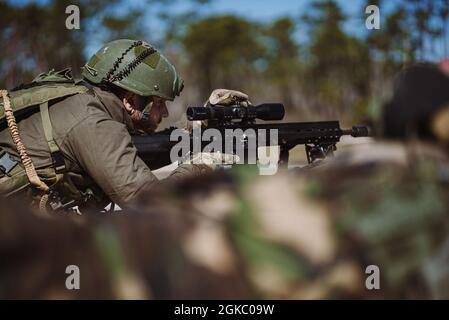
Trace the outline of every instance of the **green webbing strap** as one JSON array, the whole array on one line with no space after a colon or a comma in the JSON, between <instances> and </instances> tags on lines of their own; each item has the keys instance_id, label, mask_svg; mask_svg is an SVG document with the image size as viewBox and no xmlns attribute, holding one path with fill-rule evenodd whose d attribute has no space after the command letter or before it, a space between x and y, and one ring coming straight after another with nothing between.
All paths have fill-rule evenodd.
<instances>
[{"instance_id":1,"label":"green webbing strap","mask_svg":"<svg viewBox=\"0 0 449 320\"><path fill-rule=\"evenodd\" d=\"M50 101L80 93L86 93L90 90L83 84L64 84L52 83L54 84L43 85L26 89L11 92L11 106L14 112L25 110L29 107L33 107L41 104L46 101ZM0 122L5 117L2 103L0 103Z\"/></svg>"},{"instance_id":2,"label":"green webbing strap","mask_svg":"<svg viewBox=\"0 0 449 320\"><path fill-rule=\"evenodd\" d=\"M40 111L44 132L51 154L53 160L53 164L55 167L56 174L65 173L65 163L63 158L62 153L54 140L53 136L52 127L49 114L48 101L47 101L40 104Z\"/></svg>"}]
</instances>

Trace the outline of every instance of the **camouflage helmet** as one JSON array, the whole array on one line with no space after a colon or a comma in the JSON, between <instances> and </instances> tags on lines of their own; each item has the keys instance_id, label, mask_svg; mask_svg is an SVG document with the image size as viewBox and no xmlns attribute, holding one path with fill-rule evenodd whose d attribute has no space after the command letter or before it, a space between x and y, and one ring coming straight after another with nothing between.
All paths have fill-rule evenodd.
<instances>
[{"instance_id":1,"label":"camouflage helmet","mask_svg":"<svg viewBox=\"0 0 449 320\"><path fill-rule=\"evenodd\" d=\"M183 80L177 73L174 66L159 52L146 42L138 40L120 39L108 43L92 56L83 68L82 75L84 78L96 84L111 83L141 96L157 96L172 101L175 97L179 95L183 88Z\"/></svg>"}]
</instances>

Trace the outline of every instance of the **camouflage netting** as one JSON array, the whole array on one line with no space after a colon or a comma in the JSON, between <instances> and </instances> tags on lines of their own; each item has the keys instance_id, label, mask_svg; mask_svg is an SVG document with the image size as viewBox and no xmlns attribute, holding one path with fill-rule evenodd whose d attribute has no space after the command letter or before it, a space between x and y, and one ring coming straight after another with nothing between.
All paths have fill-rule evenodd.
<instances>
[{"instance_id":1,"label":"camouflage netting","mask_svg":"<svg viewBox=\"0 0 449 320\"><path fill-rule=\"evenodd\" d=\"M449 210L448 195L449 169L446 155L430 146L419 144L404 145L378 143L348 149L333 160L307 171L281 172L274 176L259 176L255 167L239 167L231 172L212 174L163 186L142 198L135 210L112 213L59 214L53 218L42 218L17 204L3 200L0 217L0 298L143 298L148 299L249 298L300 299L364 298L449 298ZM65 286L67 265L78 265L81 275L81 290L67 290ZM380 290L368 290L365 285L368 275L365 271L368 265L377 265L380 271Z\"/></svg>"}]
</instances>

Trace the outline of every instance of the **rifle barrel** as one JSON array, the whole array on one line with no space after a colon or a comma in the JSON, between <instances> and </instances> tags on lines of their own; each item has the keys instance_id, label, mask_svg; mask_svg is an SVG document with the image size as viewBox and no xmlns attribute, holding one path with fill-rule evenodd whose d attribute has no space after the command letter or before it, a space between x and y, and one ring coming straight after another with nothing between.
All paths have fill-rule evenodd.
<instances>
[{"instance_id":1,"label":"rifle barrel","mask_svg":"<svg viewBox=\"0 0 449 320\"><path fill-rule=\"evenodd\" d=\"M345 135L350 135L353 137L365 137L369 136L369 131L368 127L364 126L357 125L355 126L354 126L350 129L342 129L342 134Z\"/></svg>"}]
</instances>

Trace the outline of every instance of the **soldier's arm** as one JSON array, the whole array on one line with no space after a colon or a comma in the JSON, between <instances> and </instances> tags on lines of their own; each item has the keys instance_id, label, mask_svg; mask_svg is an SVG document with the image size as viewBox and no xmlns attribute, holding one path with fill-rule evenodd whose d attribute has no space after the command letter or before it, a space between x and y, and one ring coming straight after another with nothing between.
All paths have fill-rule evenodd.
<instances>
[{"instance_id":1,"label":"soldier's arm","mask_svg":"<svg viewBox=\"0 0 449 320\"><path fill-rule=\"evenodd\" d=\"M131 140L130 136L125 125L114 120L99 116L93 115L85 119L76 125L70 132L66 140L68 147L78 163L87 173L102 189L109 197L114 202L121 206L126 206L142 192L151 189L158 180L142 160L137 155L137 151Z\"/></svg>"}]
</instances>

